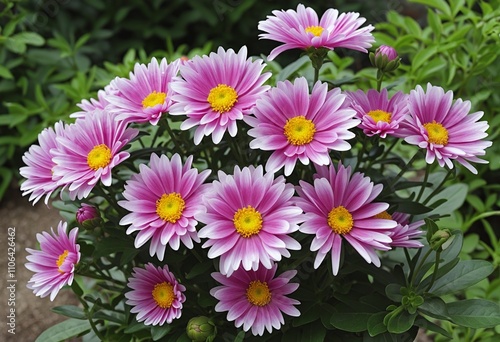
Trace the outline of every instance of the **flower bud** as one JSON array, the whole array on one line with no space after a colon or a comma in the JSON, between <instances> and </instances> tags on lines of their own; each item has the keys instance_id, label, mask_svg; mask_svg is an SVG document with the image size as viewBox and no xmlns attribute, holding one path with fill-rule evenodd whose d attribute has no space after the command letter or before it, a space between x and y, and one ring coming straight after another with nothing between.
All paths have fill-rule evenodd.
<instances>
[{"instance_id":1,"label":"flower bud","mask_svg":"<svg viewBox=\"0 0 500 342\"><path fill-rule=\"evenodd\" d=\"M373 66L383 72L388 72L396 70L400 64L400 59L396 51L393 47L385 45L381 45L374 53L370 53L369 56L371 62Z\"/></svg>"},{"instance_id":2,"label":"flower bud","mask_svg":"<svg viewBox=\"0 0 500 342\"><path fill-rule=\"evenodd\" d=\"M440 248L444 250L450 245L453 240L454 236L451 233L449 229L440 229L433 234L429 242L430 247L437 252Z\"/></svg>"},{"instance_id":3,"label":"flower bud","mask_svg":"<svg viewBox=\"0 0 500 342\"><path fill-rule=\"evenodd\" d=\"M382 55L383 57L383 55L387 56L389 62L390 61L395 60L398 56L396 51L393 47L385 45L382 45L376 50L375 55L376 58Z\"/></svg>"},{"instance_id":4,"label":"flower bud","mask_svg":"<svg viewBox=\"0 0 500 342\"><path fill-rule=\"evenodd\" d=\"M76 219L79 224L86 229L92 229L98 226L101 221L101 218L98 210L95 206L89 205L85 203L82 203L81 207L77 210L76 215Z\"/></svg>"},{"instance_id":5,"label":"flower bud","mask_svg":"<svg viewBox=\"0 0 500 342\"><path fill-rule=\"evenodd\" d=\"M187 335L192 341L197 342L203 342L207 341L208 342L213 341L217 333L217 329L215 325L208 317L204 316L199 316L190 319L187 325L186 331Z\"/></svg>"}]
</instances>

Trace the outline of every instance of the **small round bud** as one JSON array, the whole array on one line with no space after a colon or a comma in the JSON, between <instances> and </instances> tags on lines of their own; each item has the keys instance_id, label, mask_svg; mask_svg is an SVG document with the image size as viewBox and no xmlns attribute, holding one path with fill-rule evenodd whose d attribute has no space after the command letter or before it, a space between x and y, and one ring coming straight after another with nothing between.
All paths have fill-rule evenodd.
<instances>
[{"instance_id":1,"label":"small round bud","mask_svg":"<svg viewBox=\"0 0 500 342\"><path fill-rule=\"evenodd\" d=\"M440 229L433 234L429 242L430 247L434 250L437 251L440 249L444 250L450 245L453 240L454 236L451 233L449 229Z\"/></svg>"},{"instance_id":2,"label":"small round bud","mask_svg":"<svg viewBox=\"0 0 500 342\"><path fill-rule=\"evenodd\" d=\"M383 55L387 56L388 61L392 61L399 57L396 51L393 47L385 45L381 45L376 51L375 53L375 57L377 57Z\"/></svg>"},{"instance_id":3,"label":"small round bud","mask_svg":"<svg viewBox=\"0 0 500 342\"><path fill-rule=\"evenodd\" d=\"M217 329L215 325L208 317L204 316L199 316L190 319L187 325L186 332L188 337L194 342L208 342L213 341L217 333Z\"/></svg>"},{"instance_id":4,"label":"small round bud","mask_svg":"<svg viewBox=\"0 0 500 342\"><path fill-rule=\"evenodd\" d=\"M76 219L79 224L86 229L92 229L98 226L101 221L101 218L98 209L94 206L84 203L82 203L81 207L77 210L76 215Z\"/></svg>"},{"instance_id":5,"label":"small round bud","mask_svg":"<svg viewBox=\"0 0 500 342\"><path fill-rule=\"evenodd\" d=\"M371 52L369 55L369 58L373 66L377 68L381 72L390 72L395 70L399 67L400 63L400 59L396 51L392 46L383 45L376 49L375 53Z\"/></svg>"}]
</instances>

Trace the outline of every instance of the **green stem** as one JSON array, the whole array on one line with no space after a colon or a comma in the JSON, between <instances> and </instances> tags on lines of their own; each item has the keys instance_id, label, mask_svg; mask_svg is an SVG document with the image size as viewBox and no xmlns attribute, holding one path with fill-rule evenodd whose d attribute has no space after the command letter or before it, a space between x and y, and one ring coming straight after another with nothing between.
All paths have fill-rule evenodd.
<instances>
[{"instance_id":1,"label":"green stem","mask_svg":"<svg viewBox=\"0 0 500 342\"><path fill-rule=\"evenodd\" d=\"M391 182L388 187L392 189L393 187L399 180L409 169L410 167L417 158L420 152L421 151L417 151L415 154L401 170L397 175Z\"/></svg>"},{"instance_id":2,"label":"green stem","mask_svg":"<svg viewBox=\"0 0 500 342\"><path fill-rule=\"evenodd\" d=\"M441 191L441 189L446 181L447 181L452 172L452 169L449 169L447 173L443 179L438 186L434 189L430 195L426 197L426 199L421 203L424 204L424 205L428 203L437 193Z\"/></svg>"},{"instance_id":3,"label":"green stem","mask_svg":"<svg viewBox=\"0 0 500 342\"><path fill-rule=\"evenodd\" d=\"M165 119L164 122L166 123L165 127L169 135L169 136L174 144L176 151L181 155L185 155L185 153L182 148L181 145L176 136L172 130L169 124L168 119Z\"/></svg>"},{"instance_id":4,"label":"green stem","mask_svg":"<svg viewBox=\"0 0 500 342\"><path fill-rule=\"evenodd\" d=\"M426 260L433 251L432 249L429 249L423 257L419 263L414 270L414 271L411 276L410 283L411 284L413 284L415 278L418 273L422 267Z\"/></svg>"},{"instance_id":5,"label":"green stem","mask_svg":"<svg viewBox=\"0 0 500 342\"><path fill-rule=\"evenodd\" d=\"M416 199L417 204L420 200L422 196L427 185L428 178L430 171L431 164L427 164L426 167L425 173L422 186Z\"/></svg>"},{"instance_id":6,"label":"green stem","mask_svg":"<svg viewBox=\"0 0 500 342\"><path fill-rule=\"evenodd\" d=\"M434 267L432 276L431 281L427 288L426 288L425 292L428 292L434 283L436 279L437 275L437 271L439 267L440 256L441 250L438 250L436 253L436 257Z\"/></svg>"},{"instance_id":7,"label":"green stem","mask_svg":"<svg viewBox=\"0 0 500 342\"><path fill-rule=\"evenodd\" d=\"M404 247L406 248L403 248L406 260L408 264L408 267L410 267L411 263L411 259L410 255L408 251L408 248ZM406 284L408 287L409 285L408 280L407 279Z\"/></svg>"},{"instance_id":8,"label":"green stem","mask_svg":"<svg viewBox=\"0 0 500 342\"><path fill-rule=\"evenodd\" d=\"M318 81L319 77L319 74L320 68L316 68L315 66L314 71L314 79L313 84L314 84Z\"/></svg>"},{"instance_id":9,"label":"green stem","mask_svg":"<svg viewBox=\"0 0 500 342\"><path fill-rule=\"evenodd\" d=\"M377 75L377 91L380 92L382 87L382 83L385 73L380 70L378 70Z\"/></svg>"},{"instance_id":10,"label":"green stem","mask_svg":"<svg viewBox=\"0 0 500 342\"><path fill-rule=\"evenodd\" d=\"M99 184L93 189L95 189L95 193L99 196L101 196L115 209L118 214L122 211L122 208L118 206L116 200L109 194L107 194L101 184Z\"/></svg>"},{"instance_id":11,"label":"green stem","mask_svg":"<svg viewBox=\"0 0 500 342\"><path fill-rule=\"evenodd\" d=\"M78 298L82 304L88 320L90 324L93 331L98 338L99 340L103 341L105 340L103 335L101 333L97 328L91 316L92 316L92 310L88 310L91 308L89 306L84 299L79 296L78 297Z\"/></svg>"}]
</instances>

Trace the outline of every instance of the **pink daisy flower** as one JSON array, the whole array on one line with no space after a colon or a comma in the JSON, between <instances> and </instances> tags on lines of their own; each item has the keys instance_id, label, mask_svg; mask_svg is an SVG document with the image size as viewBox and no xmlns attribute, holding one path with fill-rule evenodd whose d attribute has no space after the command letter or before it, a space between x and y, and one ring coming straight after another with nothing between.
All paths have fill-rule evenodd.
<instances>
[{"instance_id":1,"label":"pink daisy flower","mask_svg":"<svg viewBox=\"0 0 500 342\"><path fill-rule=\"evenodd\" d=\"M394 247L420 248L424 246L421 242L416 240L422 237L423 232L419 228L424 225L425 221L421 220L411 223L410 224L409 219L410 215L405 213L395 212L392 215L385 211L377 215L374 217L393 220L397 222L397 226L389 231L389 235L393 241L389 244Z\"/></svg>"},{"instance_id":2,"label":"pink daisy flower","mask_svg":"<svg viewBox=\"0 0 500 342\"><path fill-rule=\"evenodd\" d=\"M219 170L219 180L212 183L212 188L203 198L203 202L206 208L206 213L200 213L194 216L199 220L207 225L199 231L199 237L208 239L202 247L211 247L208 253L208 258L215 258L220 256L220 272L229 276L242 265L245 270L257 270L260 264L269 269L273 266L273 261L280 261L282 256L290 257L289 250L299 250L301 246L298 242L288 235L298 230L298 223L302 222L302 210L293 204L294 186L285 183L285 179L281 176L275 179L272 173L263 174L263 166L241 168L235 166L234 175L227 175Z\"/></svg>"},{"instance_id":3,"label":"pink daisy flower","mask_svg":"<svg viewBox=\"0 0 500 342\"><path fill-rule=\"evenodd\" d=\"M272 89L262 96L254 109L254 116L246 116L244 121L252 127L247 133L254 138L250 143L251 149L257 149L274 151L266 163L266 172L275 172L285 166L284 172L286 176L291 174L298 159L306 166L311 161L319 165L326 165L330 163L329 150L345 151L351 148L350 144L345 141L356 136L348 130L358 125L360 120L352 119L356 112L347 106L346 97L338 88L328 91L326 83L316 82L310 95L307 80L303 77L299 77L292 84L290 81L278 82L277 87Z\"/></svg>"},{"instance_id":4,"label":"pink daisy flower","mask_svg":"<svg viewBox=\"0 0 500 342\"><path fill-rule=\"evenodd\" d=\"M485 149L492 145L492 141L482 141L487 135L486 130L490 127L486 121L477 122L483 115L482 111L469 114L471 107L471 102L458 99L453 103L453 92L449 91L445 94L442 87L433 86L429 82L426 94L420 85L410 92L408 108L410 113L406 116L408 135L404 141L419 147L426 149L426 161L429 165L436 160L442 168L445 164L451 169L455 160L477 175L477 171L469 162L482 163L489 163L477 157L485 154Z\"/></svg>"},{"instance_id":5,"label":"pink daisy flower","mask_svg":"<svg viewBox=\"0 0 500 342\"><path fill-rule=\"evenodd\" d=\"M401 92L395 93L389 101L387 90L384 88L380 93L372 88L365 93L361 89L354 92L345 92L351 102L350 107L356 111L356 117L362 121L359 126L367 136L379 135L382 139L389 135L399 137L403 137L402 132L398 132L400 125L408 111L407 106L408 95Z\"/></svg>"},{"instance_id":6,"label":"pink daisy flower","mask_svg":"<svg viewBox=\"0 0 500 342\"><path fill-rule=\"evenodd\" d=\"M193 241L200 242L195 227L198 222L194 218L194 214L203 209L201 202L201 197L207 186L202 184L212 171L206 169L199 174L197 168L191 168L193 157L189 157L184 165L179 154L174 154L170 160L164 154L160 157L152 153L149 167L143 164L139 166L140 172L127 181L123 195L125 199L117 204L132 212L120 220L120 225L131 225L127 230L127 235L139 230L135 240L135 247L139 248L151 239L150 256L156 254L161 262L163 259L167 243L173 250L178 250L181 242L188 248L193 248Z\"/></svg>"},{"instance_id":7,"label":"pink daisy flower","mask_svg":"<svg viewBox=\"0 0 500 342\"><path fill-rule=\"evenodd\" d=\"M247 49L244 45L237 54L231 49L226 51L220 46L217 52L203 57L196 56L180 68L182 78L178 78L171 86L175 92L173 99L176 103L171 107L170 115L187 115L187 119L181 124L181 129L186 130L197 126L194 136L194 144L199 144L204 136L212 135L212 140L215 144L219 143L227 130L233 138L237 133L237 120L241 120L246 115L250 113L256 101L269 87L262 84L272 75L268 73L261 74L265 66L260 59L254 61L250 58L247 59Z\"/></svg>"},{"instance_id":8,"label":"pink daisy flower","mask_svg":"<svg viewBox=\"0 0 500 342\"><path fill-rule=\"evenodd\" d=\"M112 81L109 85L105 86L104 90L99 90L97 94L98 98L97 100L92 98L90 100L82 100L82 102L76 105L83 110L71 114L70 117L73 118L83 118L87 113L92 112L96 110L104 110L109 104L107 97L112 94L117 94L119 93L114 84L115 81Z\"/></svg>"},{"instance_id":9,"label":"pink daisy flower","mask_svg":"<svg viewBox=\"0 0 500 342\"><path fill-rule=\"evenodd\" d=\"M75 268L80 259L80 247L76 242L78 232L78 228L73 228L67 235L67 223L60 221L57 230L56 234L51 227L51 234L44 232L37 234L37 239L40 245L40 250L34 250L26 247L26 251L31 254L27 256L28 263L24 264L26 268L35 273L28 282L27 287L32 290L36 296L45 297L49 295L52 302L61 288L66 285L71 285L73 281Z\"/></svg>"},{"instance_id":10,"label":"pink daisy flower","mask_svg":"<svg viewBox=\"0 0 500 342\"><path fill-rule=\"evenodd\" d=\"M108 110L116 115L116 120L123 120L128 123L130 122L141 123L149 121L152 125L156 125L160 119L163 113L168 111L172 103L172 94L169 88L173 77L177 75L180 63L178 59L168 64L164 57L159 64L157 60L154 56L148 65L136 63L134 71L130 73L129 79L125 78L118 78L114 80L114 86L118 92L109 94L106 98L110 105Z\"/></svg>"},{"instance_id":11,"label":"pink daisy flower","mask_svg":"<svg viewBox=\"0 0 500 342\"><path fill-rule=\"evenodd\" d=\"M53 177L53 171L55 164L52 160L52 155L49 151L57 146L56 137L64 135L65 125L61 122L57 122L53 128L45 128L38 136L38 141L39 145L32 145L27 152L23 155L22 159L26 166L21 167L19 172L26 180L22 183L20 188L24 196L30 194L29 201L33 201L34 206L45 194L45 204L48 205L48 201L53 192L61 186Z\"/></svg>"},{"instance_id":12,"label":"pink daisy flower","mask_svg":"<svg viewBox=\"0 0 500 342\"><path fill-rule=\"evenodd\" d=\"M136 318L138 322L144 322L145 325L162 325L165 323L170 324L173 320L181 317L183 304L186 298L183 292L187 289L179 283L167 265L160 267L156 267L151 263L147 263L144 268L134 267L132 277L128 279L128 287L132 290L125 293L127 300L125 303L132 306L131 313L137 313Z\"/></svg>"},{"instance_id":13,"label":"pink daisy flower","mask_svg":"<svg viewBox=\"0 0 500 342\"><path fill-rule=\"evenodd\" d=\"M300 231L307 234L316 234L311 244L311 251L318 251L313 267L318 268L323 261L327 253L331 251L331 257L333 274L337 275L340 265L342 241L346 240L366 261L379 267L381 263L375 250L390 250L391 239L388 235L388 230L396 227L396 221L373 217L384 211L390 206L386 203L373 203L382 190L382 184L374 185L369 178L358 172L351 175L350 165L346 168L339 163L337 172L334 167L318 166L313 185L302 181L297 189L300 197L296 199L296 203L305 211L304 223L300 226Z\"/></svg>"},{"instance_id":14,"label":"pink daisy flower","mask_svg":"<svg viewBox=\"0 0 500 342\"><path fill-rule=\"evenodd\" d=\"M346 48L366 52L371 47L375 40L370 32L375 28L371 25L360 28L367 19L359 17L359 13L352 12L339 14L339 11L335 9L328 9L319 20L317 14L312 8L299 4L296 11L290 9L286 11L282 10L276 10L271 13L275 16L267 16L267 19L259 22L258 29L265 32L258 36L262 39L268 39L284 43L271 51L268 60L272 60L282 52L291 49L325 48L332 50L335 48Z\"/></svg>"},{"instance_id":15,"label":"pink daisy flower","mask_svg":"<svg viewBox=\"0 0 500 342\"><path fill-rule=\"evenodd\" d=\"M139 133L136 129L127 128L125 123L115 121L113 117L104 111L97 110L88 114L82 119L77 119L74 124L67 126L64 136L57 136L57 147L51 151L55 165L53 168L54 178L58 179L58 185L68 185L69 193L72 200L76 198L81 199L87 197L96 184L101 180L105 186L110 186L112 181L111 169L129 157L129 153L121 150L128 143Z\"/></svg>"},{"instance_id":16,"label":"pink daisy flower","mask_svg":"<svg viewBox=\"0 0 500 342\"><path fill-rule=\"evenodd\" d=\"M234 321L237 328L243 326L244 331L251 330L252 334L262 336L265 328L270 334L273 328L278 329L284 324L283 313L295 317L299 316L301 312L293 305L300 305L299 301L286 297L298 288L299 284L289 282L296 275L297 271L287 271L275 278L277 265L273 264L270 269L260 267L256 270L247 271L241 268L236 271L231 278L217 272L212 273L212 277L223 285L213 288L210 292L219 302L214 309L218 312L228 311L227 317L228 321Z\"/></svg>"}]
</instances>

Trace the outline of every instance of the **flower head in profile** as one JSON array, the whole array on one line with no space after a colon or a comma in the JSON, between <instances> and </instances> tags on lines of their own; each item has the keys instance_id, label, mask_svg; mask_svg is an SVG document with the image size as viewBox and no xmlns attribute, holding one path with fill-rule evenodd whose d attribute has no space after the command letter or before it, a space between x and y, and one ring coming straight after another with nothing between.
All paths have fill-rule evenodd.
<instances>
[{"instance_id":1,"label":"flower head in profile","mask_svg":"<svg viewBox=\"0 0 500 342\"><path fill-rule=\"evenodd\" d=\"M195 144L199 144L204 136L211 135L213 143L218 144L227 130L233 138L237 133L237 120L241 120L246 115L250 113L260 95L270 87L262 84L272 75L268 73L261 74L265 64L260 60L247 59L247 49L244 45L237 54L231 49L226 51L220 46L217 52L203 57L196 56L187 63L181 66L180 71L182 78L179 78L171 85L176 94L172 97L175 102L170 111L170 115L187 115L187 119L181 124L181 129L185 130L195 127L194 140Z\"/></svg>"},{"instance_id":2,"label":"flower head in profile","mask_svg":"<svg viewBox=\"0 0 500 342\"><path fill-rule=\"evenodd\" d=\"M284 323L283 313L297 318L301 313L294 305L300 305L299 301L286 297L298 288L299 284L289 282L296 275L297 271L287 271L275 277L277 266L275 263L270 269L260 267L256 270L246 270L239 268L231 277L227 277L217 272L212 273L212 277L223 285L213 288L210 292L219 302L214 309L218 312L228 311L227 317L228 321L235 321L235 327L243 327L244 332L251 330L252 334L262 336L266 329L270 334L273 329L279 329Z\"/></svg>"},{"instance_id":3,"label":"flower head in profile","mask_svg":"<svg viewBox=\"0 0 500 342\"><path fill-rule=\"evenodd\" d=\"M75 267L78 263L80 259L80 247L76 242L78 232L78 228L73 228L67 235L67 223L62 221L58 223L57 234L51 227L51 234L44 232L37 234L37 239L40 245L40 250L36 250L28 248L26 250L30 255L27 256L28 263L24 264L26 268L35 273L28 282L27 287L32 290L36 296L45 297L49 295L52 302L63 286L72 284L74 277Z\"/></svg>"},{"instance_id":4,"label":"flower head in profile","mask_svg":"<svg viewBox=\"0 0 500 342\"><path fill-rule=\"evenodd\" d=\"M186 298L183 292L187 289L179 283L167 265L161 267L148 263L144 268L134 267L132 277L128 279L128 288L132 289L124 294L127 299L126 304L132 306L131 313L137 313L136 318L138 322L144 322L145 325L157 325L170 324L173 320L181 317L183 304Z\"/></svg>"},{"instance_id":5,"label":"flower head in profile","mask_svg":"<svg viewBox=\"0 0 500 342\"><path fill-rule=\"evenodd\" d=\"M207 186L202 184L212 171L206 169L199 174L197 169L191 167L193 158L189 157L184 164L178 154L174 154L171 159L164 155L158 156L152 153L149 166L143 164L139 166L140 172L127 181L123 195L125 199L117 203L131 212L120 220L120 225L130 225L127 231L127 235L139 230L135 240L135 247L139 248L151 239L150 256L156 254L161 261L164 257L165 250L167 243L173 250L178 250L181 242L188 248L193 248L193 241L200 242L195 227L198 222L194 218L194 214L203 209L201 205L201 197Z\"/></svg>"},{"instance_id":6,"label":"flower head in profile","mask_svg":"<svg viewBox=\"0 0 500 342\"><path fill-rule=\"evenodd\" d=\"M356 117L362 121L359 126L367 136L379 135L383 139L388 135L399 137L403 136L399 129L400 123L404 120L407 113L407 105L408 95L401 92L396 92L389 100L387 91L385 88L380 92L371 88L365 93L361 90L346 93L350 101L350 107L356 111Z\"/></svg>"},{"instance_id":7,"label":"flower head in profile","mask_svg":"<svg viewBox=\"0 0 500 342\"><path fill-rule=\"evenodd\" d=\"M65 125L61 122L57 122L53 128L45 128L38 136L38 141L39 145L32 145L27 152L23 155L22 159L26 166L21 167L19 171L22 177L27 179L22 183L20 188L23 193L23 196L30 195L29 200L33 202L33 206L45 195L45 204L48 204L48 201L53 192L61 186L53 176L53 171L55 164L52 160L52 155L50 151L57 147L56 137L64 135Z\"/></svg>"},{"instance_id":8,"label":"flower head in profile","mask_svg":"<svg viewBox=\"0 0 500 342\"><path fill-rule=\"evenodd\" d=\"M481 111L470 114L471 102L458 99L453 103L453 92L449 91L445 93L443 88L428 84L426 93L420 85L410 92L408 108L410 113L406 116L406 124L408 131L405 141L418 147L426 149L426 162L431 165L436 159L441 168L445 165L452 169L454 159L476 175L477 171L469 162L488 163L488 162L477 157L485 154L485 149L492 145L492 141L483 141L487 136L486 130L490 127L486 121L477 121L484 115Z\"/></svg>"},{"instance_id":9,"label":"flower head in profile","mask_svg":"<svg viewBox=\"0 0 500 342\"><path fill-rule=\"evenodd\" d=\"M375 185L369 178L358 172L351 175L350 165L346 168L339 162L337 172L332 164L330 167L318 166L313 185L301 180L297 191L300 197L296 199L297 205L301 207L305 213L304 223L300 227L301 232L315 235L310 247L311 251L318 251L313 267L318 268L327 254L331 253L333 275L337 275L340 266L342 246L344 240L352 246L366 261L379 267L381 263L376 250L385 251L391 249L390 244L392 240L387 231L396 227L396 221L373 217L390 207L387 203L373 202L383 189L381 184Z\"/></svg>"},{"instance_id":10,"label":"flower head in profile","mask_svg":"<svg viewBox=\"0 0 500 342\"><path fill-rule=\"evenodd\" d=\"M266 268L271 268L274 261L280 261L282 256L290 257L289 250L300 250L300 244L288 235L298 230L298 223L302 222L302 210L291 202L294 192L293 185L285 183L285 179L281 176L274 180L274 173L263 174L263 166L239 168L237 165L234 170L234 175L228 175L219 170L219 180L213 182L210 191L202 198L207 211L194 216L200 221L206 224L199 232L199 237L208 239L202 247L211 247L208 253L209 258L220 257L220 272L229 276L242 265L245 270L257 270L261 264Z\"/></svg>"},{"instance_id":11,"label":"flower head in profile","mask_svg":"<svg viewBox=\"0 0 500 342\"><path fill-rule=\"evenodd\" d=\"M111 95L115 95L119 93L115 86L115 81L118 77L102 89L97 92L98 99L91 98L90 100L83 100L76 106L81 107L82 111L75 112L70 115L71 118L83 118L87 113L92 112L96 110L105 110L109 103L107 97Z\"/></svg>"},{"instance_id":12,"label":"flower head in profile","mask_svg":"<svg viewBox=\"0 0 500 342\"><path fill-rule=\"evenodd\" d=\"M371 25L360 27L365 23L366 19L359 16L359 13L352 12L339 14L339 11L335 9L328 9L319 20L317 13L312 8L299 4L296 11L291 9L286 11L282 10L276 10L271 13L275 16L268 16L266 20L260 21L258 25L258 29L265 32L258 35L262 39L267 39L277 41L284 44L273 49L267 59L272 60L282 52L291 49L296 49L323 48L331 50L335 48L346 48L366 52L372 45L375 40L370 32L375 28Z\"/></svg>"},{"instance_id":13,"label":"flower head in profile","mask_svg":"<svg viewBox=\"0 0 500 342\"><path fill-rule=\"evenodd\" d=\"M396 212L389 216L392 219L397 222L397 226L390 231L390 236L392 240L391 245L393 247L398 247L419 248L424 246L418 239L422 237L423 231L419 228L425 224L424 220L420 220L410 223L409 219L411 215L399 212Z\"/></svg>"},{"instance_id":14,"label":"flower head in profile","mask_svg":"<svg viewBox=\"0 0 500 342\"><path fill-rule=\"evenodd\" d=\"M118 92L113 93L106 97L107 100L110 104L109 111L116 115L116 120L122 120L128 123L130 122L141 123L149 121L151 125L156 125L160 119L163 113L168 111L172 103L172 95L170 89L170 85L172 80L178 73L180 63L178 59L169 64L164 57L159 63L155 57L147 65L136 63L133 72L131 72L129 78L118 78L114 80L114 86Z\"/></svg>"},{"instance_id":15,"label":"flower head in profile","mask_svg":"<svg viewBox=\"0 0 500 342\"><path fill-rule=\"evenodd\" d=\"M326 165L330 163L329 150L346 151L352 146L344 140L354 138L355 134L348 130L359 124L359 120L353 118L356 112L347 106L346 97L338 88L328 91L326 83L317 82L314 86L310 95L307 80L303 77L299 77L292 84L290 81L278 82L277 87L272 89L262 96L254 109L254 116L249 116L244 119L252 128L248 131L249 135L255 138L250 143L251 149L257 149L273 151L266 164L266 172L276 172L284 166L284 172L286 176L291 174L298 160L307 165L311 161L319 165Z\"/></svg>"},{"instance_id":16,"label":"flower head in profile","mask_svg":"<svg viewBox=\"0 0 500 342\"><path fill-rule=\"evenodd\" d=\"M64 136L57 136L57 147L50 150L53 156L52 160L56 164L53 168L53 173L59 184L67 185L71 199L81 199L87 197L96 184L100 181L106 186L110 186L112 181L111 169L129 157L129 153L121 150L139 133L136 129L128 128L124 122L115 121L113 116L105 111L96 110L87 114L84 118L77 119L75 123L66 127Z\"/></svg>"}]
</instances>

